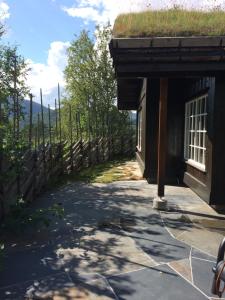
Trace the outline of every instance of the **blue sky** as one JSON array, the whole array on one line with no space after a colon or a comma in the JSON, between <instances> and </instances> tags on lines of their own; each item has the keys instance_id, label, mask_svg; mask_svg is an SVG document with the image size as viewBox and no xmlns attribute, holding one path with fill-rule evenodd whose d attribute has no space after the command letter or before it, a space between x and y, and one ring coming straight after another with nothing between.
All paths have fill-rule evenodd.
<instances>
[{"instance_id":1,"label":"blue sky","mask_svg":"<svg viewBox=\"0 0 225 300\"><path fill-rule=\"evenodd\" d=\"M93 33L96 24L103 24L109 21L112 25L116 17L119 13L138 11L149 9L150 6L153 9L167 8L177 4L181 4L189 8L202 8L206 9L210 7L221 5L225 8L225 0L0 0L0 19L6 24L7 32L3 39L4 43L9 43L13 45L19 45L19 52L28 60L31 70L27 81L31 89L32 93L36 96L35 100L39 102L39 89L43 88L44 104L53 104L57 93L57 83L59 82L63 90L65 84L63 76L63 71L67 62L66 50L69 46L71 41L84 28Z\"/></svg>"},{"instance_id":2,"label":"blue sky","mask_svg":"<svg viewBox=\"0 0 225 300\"><path fill-rule=\"evenodd\" d=\"M74 38L74 34L78 34L83 27L88 27L88 29L92 31L94 27L94 22L89 22L88 26L84 24L80 18L75 18L69 17L67 13L61 8L64 6L72 6L74 2L73 0L54 0L56 1L48 0L8 0L7 2L10 8L10 17L7 21L8 32L7 39L12 43L18 44L21 52L25 57L37 62L42 63L46 63L50 42L59 41L65 42L70 41Z\"/></svg>"}]
</instances>

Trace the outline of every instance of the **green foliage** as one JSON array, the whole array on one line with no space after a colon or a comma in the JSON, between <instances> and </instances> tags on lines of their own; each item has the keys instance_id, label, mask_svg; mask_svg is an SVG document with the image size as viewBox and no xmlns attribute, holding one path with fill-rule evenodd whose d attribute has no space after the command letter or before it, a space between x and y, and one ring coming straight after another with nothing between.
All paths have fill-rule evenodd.
<instances>
[{"instance_id":1,"label":"green foliage","mask_svg":"<svg viewBox=\"0 0 225 300\"><path fill-rule=\"evenodd\" d=\"M64 215L64 209L60 204L56 204L46 209L36 209L33 213L29 208L24 202L21 198L16 204L11 206L10 212L5 221L1 226L1 230L4 231L18 234L23 233L27 230L35 229L39 229L44 226L49 227L53 218L58 218L62 219Z\"/></svg>"},{"instance_id":2,"label":"green foliage","mask_svg":"<svg viewBox=\"0 0 225 300\"><path fill-rule=\"evenodd\" d=\"M219 8L209 11L186 10L181 7L175 7L173 9L156 11L150 10L138 13L121 14L117 18L114 25L113 32L114 37L151 37L158 36L160 37L169 36L173 37L178 36L212 36L225 35L225 11Z\"/></svg>"},{"instance_id":3,"label":"green foliage","mask_svg":"<svg viewBox=\"0 0 225 300\"><path fill-rule=\"evenodd\" d=\"M22 137L23 131L20 127L21 120L23 119L22 103L25 96L28 92L28 89L26 85L26 77L28 70L27 66L23 57L19 55L16 47L4 46L0 45L0 172L2 169L1 167L4 161L12 166L6 171L0 173L0 185L20 174L22 166L21 164L23 155L28 146L27 141Z\"/></svg>"},{"instance_id":4,"label":"green foliage","mask_svg":"<svg viewBox=\"0 0 225 300\"><path fill-rule=\"evenodd\" d=\"M11 151L15 151L19 150L24 147L24 142L21 138L21 131L19 127L20 123L24 116L23 115L22 103L24 98L29 91L26 84L26 79L28 68L26 63L23 57L19 55L16 47L12 48L8 46L0 46L0 151L5 153L9 157L11 157ZM13 160L15 157L15 152L12 156Z\"/></svg>"},{"instance_id":5,"label":"green foliage","mask_svg":"<svg viewBox=\"0 0 225 300\"><path fill-rule=\"evenodd\" d=\"M64 101L63 112L62 110L63 128L64 135L69 138L72 131L74 138L94 138L109 135L116 135L127 131L129 123L128 113L124 112L119 112L116 106L116 85L114 77L114 72L111 59L109 53L108 45L111 35L111 30L108 25L102 29L97 28L94 41L91 39L87 31L82 31L80 35L71 44L68 50L68 64L65 71L67 97ZM70 123L69 112L70 108L72 112L72 124Z\"/></svg>"}]
</instances>

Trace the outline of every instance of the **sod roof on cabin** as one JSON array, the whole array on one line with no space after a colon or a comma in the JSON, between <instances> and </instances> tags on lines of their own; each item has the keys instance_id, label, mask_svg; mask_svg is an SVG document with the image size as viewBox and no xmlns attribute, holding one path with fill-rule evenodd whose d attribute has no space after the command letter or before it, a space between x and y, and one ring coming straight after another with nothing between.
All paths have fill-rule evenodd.
<instances>
[{"instance_id":1,"label":"sod roof on cabin","mask_svg":"<svg viewBox=\"0 0 225 300\"><path fill-rule=\"evenodd\" d=\"M152 11L150 10L138 13L120 14L115 21L113 29L113 36L116 38L149 37L170 37L211 36L225 36L225 11L217 10L209 12L199 11L189 11L181 9L172 9L168 10Z\"/></svg>"}]
</instances>

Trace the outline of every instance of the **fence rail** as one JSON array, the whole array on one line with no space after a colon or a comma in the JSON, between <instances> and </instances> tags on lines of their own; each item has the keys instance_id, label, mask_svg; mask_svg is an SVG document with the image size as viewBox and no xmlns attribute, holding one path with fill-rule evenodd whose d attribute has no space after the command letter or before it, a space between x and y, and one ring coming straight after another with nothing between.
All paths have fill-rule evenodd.
<instances>
[{"instance_id":1,"label":"fence rail","mask_svg":"<svg viewBox=\"0 0 225 300\"><path fill-rule=\"evenodd\" d=\"M108 161L120 156L131 156L135 150L135 139L131 136L123 136L119 137L102 138L88 141L79 140L71 144L67 142L47 144L45 146L41 145L35 150L29 149L23 154L19 164L19 167L12 164L6 157L2 159L3 163L1 167L0 174L2 179L2 183L0 186L0 218L3 218L8 212L11 206L20 198L27 202L32 202L45 188L52 178L57 178L64 174L69 174L99 163Z\"/></svg>"}]
</instances>

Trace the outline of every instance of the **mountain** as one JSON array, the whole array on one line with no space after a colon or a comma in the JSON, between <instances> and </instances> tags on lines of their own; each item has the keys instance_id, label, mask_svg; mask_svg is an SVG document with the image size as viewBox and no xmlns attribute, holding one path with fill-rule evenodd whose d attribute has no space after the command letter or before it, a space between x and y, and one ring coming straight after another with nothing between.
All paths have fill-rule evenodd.
<instances>
[{"instance_id":1,"label":"mountain","mask_svg":"<svg viewBox=\"0 0 225 300\"><path fill-rule=\"evenodd\" d=\"M23 126L29 124L30 108L30 100L24 99L23 102L23 108L24 120L21 121L21 126ZM33 100L32 107L33 116L32 117L34 125L36 122L37 124L38 116L38 112L40 116L40 121L41 119L41 104L34 101ZM49 115L48 117L48 108L45 106L43 106L43 111L44 123L47 124L48 124L49 120L48 122ZM55 122L55 110L51 109L50 108L51 119L51 123Z\"/></svg>"},{"instance_id":2,"label":"mountain","mask_svg":"<svg viewBox=\"0 0 225 300\"><path fill-rule=\"evenodd\" d=\"M25 116L29 115L30 111L30 100L26 100L26 98L23 102L23 111L25 115ZM33 102L32 108L33 112L33 115L35 115L39 113L41 113L41 104L34 101ZM43 112L46 113L48 112L48 108L44 106L43 107Z\"/></svg>"}]
</instances>

